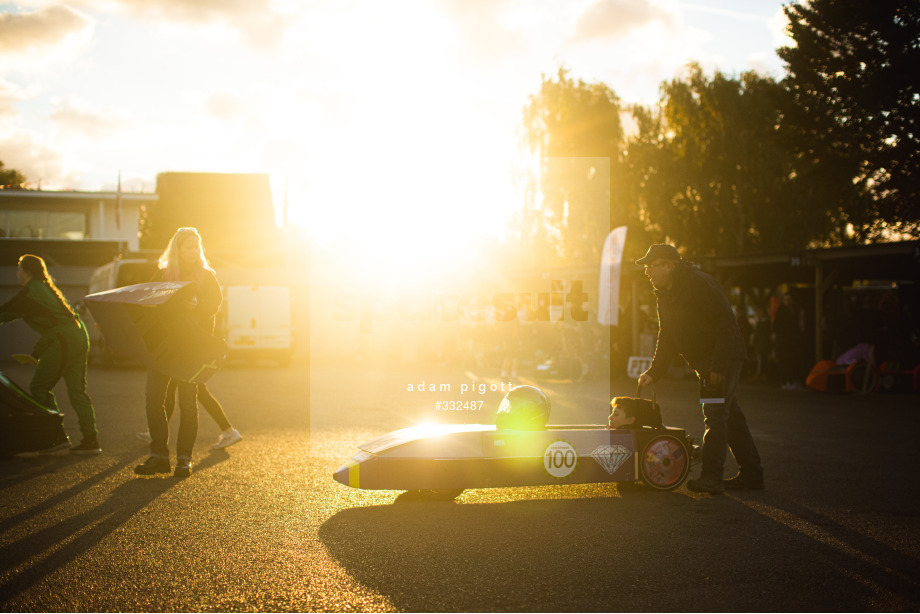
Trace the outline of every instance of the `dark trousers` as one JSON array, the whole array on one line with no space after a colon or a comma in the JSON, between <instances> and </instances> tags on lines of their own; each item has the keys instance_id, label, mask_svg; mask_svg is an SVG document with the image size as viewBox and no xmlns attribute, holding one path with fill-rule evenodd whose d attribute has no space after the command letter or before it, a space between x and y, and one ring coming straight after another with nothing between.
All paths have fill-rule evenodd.
<instances>
[{"instance_id":1,"label":"dark trousers","mask_svg":"<svg viewBox=\"0 0 920 614\"><path fill-rule=\"evenodd\" d=\"M722 480L727 449L730 449L739 466L740 473L747 477L758 479L762 478L763 472L760 457L751 435L745 418L737 401L736 390L742 371L743 361L737 360L732 362L729 372L726 376L725 403L715 404L709 403L703 404L705 430L703 438L702 465L702 475Z\"/></svg>"},{"instance_id":2,"label":"dark trousers","mask_svg":"<svg viewBox=\"0 0 920 614\"><path fill-rule=\"evenodd\" d=\"M205 383L203 382L197 384L197 399L200 404L214 420L222 431L228 430L232 427L220 403L208 390ZM179 383L178 380L171 380L166 395L166 410L167 422L169 422L174 412L176 404L176 391Z\"/></svg>"},{"instance_id":3,"label":"dark trousers","mask_svg":"<svg viewBox=\"0 0 920 614\"><path fill-rule=\"evenodd\" d=\"M166 396L170 377L160 372L152 369L147 372L146 397L146 411L151 440L151 455L169 458L169 429L165 406ZM193 447L197 436L198 427L197 388L195 384L186 382L179 382L177 387L180 412L180 419L177 442L177 457L191 459Z\"/></svg>"},{"instance_id":4,"label":"dark trousers","mask_svg":"<svg viewBox=\"0 0 920 614\"><path fill-rule=\"evenodd\" d=\"M68 324L53 334L56 342L50 344L41 356L30 383L30 394L41 404L55 411L60 412L52 390L59 380L64 379L69 400L78 418L80 431L84 439L95 440L97 433L94 408L86 390L87 384L86 379L88 343L85 327Z\"/></svg>"}]
</instances>

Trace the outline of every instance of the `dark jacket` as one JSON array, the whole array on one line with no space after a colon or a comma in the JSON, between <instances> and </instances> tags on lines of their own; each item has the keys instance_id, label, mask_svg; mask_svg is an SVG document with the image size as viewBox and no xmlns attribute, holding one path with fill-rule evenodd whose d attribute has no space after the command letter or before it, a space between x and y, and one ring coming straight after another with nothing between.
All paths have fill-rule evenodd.
<instances>
[{"instance_id":1,"label":"dark jacket","mask_svg":"<svg viewBox=\"0 0 920 614\"><path fill-rule=\"evenodd\" d=\"M735 316L723 291L714 278L682 262L673 270L672 287L668 290L656 290L659 322L659 331L655 355L648 373L655 381L664 378L673 359L680 354L695 371L713 371L727 375L732 360L743 360L746 354L745 347Z\"/></svg>"},{"instance_id":2,"label":"dark jacket","mask_svg":"<svg viewBox=\"0 0 920 614\"><path fill-rule=\"evenodd\" d=\"M216 315L222 302L222 292L218 281L215 274L211 271L206 269L203 277L197 288L197 304L193 314L197 321L208 331L213 332L215 325Z\"/></svg>"},{"instance_id":3,"label":"dark jacket","mask_svg":"<svg viewBox=\"0 0 920 614\"><path fill-rule=\"evenodd\" d=\"M216 316L222 302L222 292L218 281L213 271L205 269L199 282L192 282L197 302L195 307L190 314L195 321L209 332L213 332L215 325ZM165 273L164 269L158 269L151 281L160 282L165 281Z\"/></svg>"}]
</instances>

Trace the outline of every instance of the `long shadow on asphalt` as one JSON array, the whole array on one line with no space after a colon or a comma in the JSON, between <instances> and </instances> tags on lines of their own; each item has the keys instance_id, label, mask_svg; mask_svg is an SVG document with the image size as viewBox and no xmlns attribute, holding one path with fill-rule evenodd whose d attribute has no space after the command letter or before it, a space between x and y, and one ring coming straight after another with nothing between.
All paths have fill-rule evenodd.
<instances>
[{"instance_id":1,"label":"long shadow on asphalt","mask_svg":"<svg viewBox=\"0 0 920 614\"><path fill-rule=\"evenodd\" d=\"M916 610L920 604L920 560L897 550L871 537L841 524L828 516L788 498L773 495L769 497L757 496L737 499L742 503L765 517L794 531L805 534L828 551L828 556L841 562L851 577L863 579L866 584L872 584L878 593L890 596L893 600L891 605L882 609L897 610L901 609Z\"/></svg>"},{"instance_id":2,"label":"long shadow on asphalt","mask_svg":"<svg viewBox=\"0 0 920 614\"><path fill-rule=\"evenodd\" d=\"M0 466L0 491L45 474L55 473L68 467L88 461L91 457L66 454L54 454L21 459L5 459ZM99 482L124 465L119 465L100 472L74 488L82 489ZM60 501L60 496L73 489L68 490L45 501L43 507L50 507ZM0 522L0 533L7 527L8 519ZM30 516L35 515L30 512Z\"/></svg>"},{"instance_id":3,"label":"long shadow on asphalt","mask_svg":"<svg viewBox=\"0 0 920 614\"><path fill-rule=\"evenodd\" d=\"M100 504L56 521L0 548L0 575L6 579L0 586L0 606L85 553L128 521L153 501L178 483L181 479L168 476L152 478L133 476L112 488L108 498ZM117 463L15 515L0 522L0 532L4 532L61 506L65 509L68 500L114 476L139 461L135 453L120 455ZM42 458L41 472L53 471L56 460L58 470L79 461L73 457ZM230 457L225 453L205 456L195 467L195 472L202 472ZM36 472L23 471L16 476L18 480L27 479Z\"/></svg>"},{"instance_id":4,"label":"long shadow on asphalt","mask_svg":"<svg viewBox=\"0 0 920 614\"><path fill-rule=\"evenodd\" d=\"M916 584L886 572L885 565L867 564L857 549L864 545L855 540L851 550L817 540L788 523L780 522L735 496L693 498L679 493L637 493L620 498L543 500L472 504L415 502L341 510L320 527L319 536L330 555L360 583L389 598L396 610L411 611L836 611L916 608ZM840 539L854 539L841 532L835 533ZM752 495L754 502L763 500L763 495Z\"/></svg>"}]
</instances>

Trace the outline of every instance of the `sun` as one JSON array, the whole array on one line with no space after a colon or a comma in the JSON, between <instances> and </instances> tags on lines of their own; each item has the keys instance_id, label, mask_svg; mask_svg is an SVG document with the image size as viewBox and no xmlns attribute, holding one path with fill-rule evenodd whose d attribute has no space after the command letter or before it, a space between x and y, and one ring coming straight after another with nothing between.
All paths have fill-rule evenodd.
<instances>
[{"instance_id":1,"label":"sun","mask_svg":"<svg viewBox=\"0 0 920 614\"><path fill-rule=\"evenodd\" d=\"M329 141L322 159L314 159L312 172L288 179L288 215L291 222L301 226L320 243L347 242L355 257L389 268L399 268L449 256L465 260L479 239L486 235L499 236L503 233L508 216L519 206L522 198L512 178L514 159L514 126L499 126L491 119L471 114L460 106L425 110L385 107L364 118L340 139ZM357 134L361 137L358 145L354 145Z\"/></svg>"}]
</instances>

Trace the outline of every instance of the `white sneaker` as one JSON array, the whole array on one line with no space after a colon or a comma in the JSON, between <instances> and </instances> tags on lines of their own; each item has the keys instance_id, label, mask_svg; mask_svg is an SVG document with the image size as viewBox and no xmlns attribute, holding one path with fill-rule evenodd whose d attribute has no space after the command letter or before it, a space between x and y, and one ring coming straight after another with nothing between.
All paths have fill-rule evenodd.
<instances>
[{"instance_id":1,"label":"white sneaker","mask_svg":"<svg viewBox=\"0 0 920 614\"><path fill-rule=\"evenodd\" d=\"M241 441L242 437L240 433L235 428L230 428L220 434L217 442L212 447L213 450L222 449Z\"/></svg>"},{"instance_id":2,"label":"white sneaker","mask_svg":"<svg viewBox=\"0 0 920 614\"><path fill-rule=\"evenodd\" d=\"M136 436L138 439L147 443L151 443L152 442L152 438L150 434L149 429L148 431L142 432L137 433Z\"/></svg>"}]
</instances>

